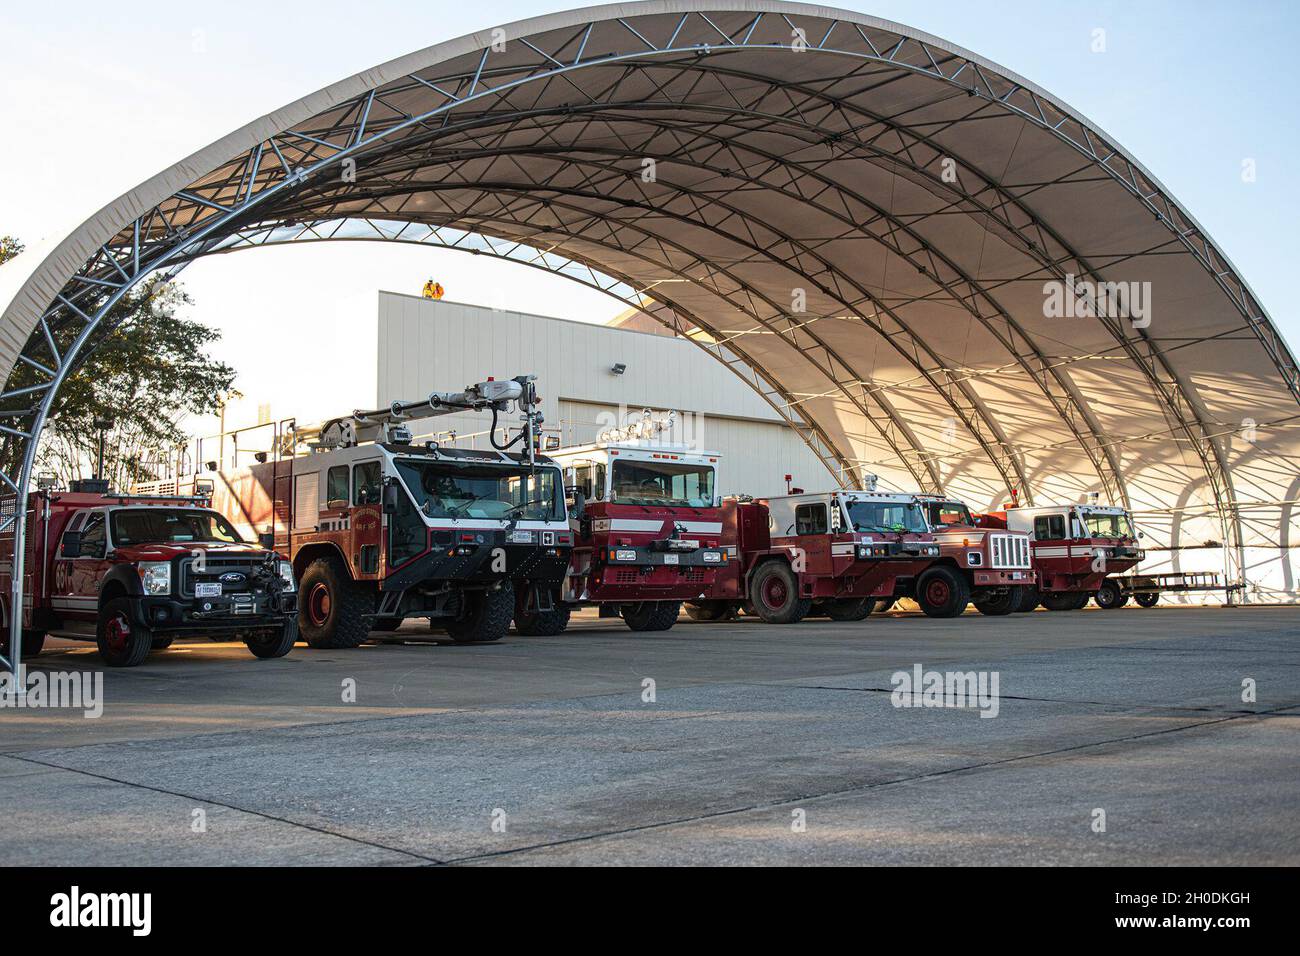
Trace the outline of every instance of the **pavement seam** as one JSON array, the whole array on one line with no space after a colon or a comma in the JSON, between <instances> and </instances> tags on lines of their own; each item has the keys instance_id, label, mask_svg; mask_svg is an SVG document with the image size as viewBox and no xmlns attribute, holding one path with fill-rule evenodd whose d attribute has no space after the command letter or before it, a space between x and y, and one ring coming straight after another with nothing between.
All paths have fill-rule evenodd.
<instances>
[{"instance_id":1,"label":"pavement seam","mask_svg":"<svg viewBox=\"0 0 1300 956\"><path fill-rule=\"evenodd\" d=\"M9 758L55 770L59 770L158 794L192 801L197 803L220 807L289 826L344 840L361 845L413 858L427 864L441 865L447 862L437 858L321 827L292 820L262 811L247 808L224 801L171 790L161 787L126 780L91 771L63 766L20 755L8 754Z\"/></svg>"},{"instance_id":2,"label":"pavement seam","mask_svg":"<svg viewBox=\"0 0 1300 956\"><path fill-rule=\"evenodd\" d=\"M882 782L793 797L746 806L578 836L516 848L454 858L438 865L456 865L488 860L607 838L667 828L763 810L836 798L857 793L864 793L904 784L943 778L957 774L997 768L1005 765L1171 734L1248 718L1270 716L1279 711L1294 709L1294 704L1261 712L1240 713L1180 726L1034 753L1021 755L904 777Z\"/></svg>"}]
</instances>

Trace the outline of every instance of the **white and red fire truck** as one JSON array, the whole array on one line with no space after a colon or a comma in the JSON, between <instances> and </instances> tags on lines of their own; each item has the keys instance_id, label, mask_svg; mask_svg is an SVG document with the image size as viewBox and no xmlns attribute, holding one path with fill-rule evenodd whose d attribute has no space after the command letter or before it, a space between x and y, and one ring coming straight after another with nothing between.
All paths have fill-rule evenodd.
<instances>
[{"instance_id":1,"label":"white and red fire truck","mask_svg":"<svg viewBox=\"0 0 1300 956\"><path fill-rule=\"evenodd\" d=\"M889 600L912 589L915 581L940 559L940 548L928 530L924 510L913 495L870 491L838 491L815 494L796 494L760 500L729 498L723 502L723 544L729 552L708 595L687 610L695 620L724 620L744 606L768 623L794 623L808 616L826 616L839 621L865 620L879 599Z\"/></svg>"},{"instance_id":2,"label":"white and red fire truck","mask_svg":"<svg viewBox=\"0 0 1300 956\"><path fill-rule=\"evenodd\" d=\"M209 508L206 497L174 496L145 497L100 491L107 484L93 480L74 484L74 491L62 492L47 488L29 495L26 501L26 539L22 648L24 658L39 654L48 631L56 630L63 636L96 641L101 658L110 666L137 666L153 650L165 649L176 636L192 635L243 640L255 657L272 658L286 655L298 638L294 578L288 562L272 551L247 542L224 517ZM7 596L12 579L14 532L0 534L0 585ZM3 607L7 643L10 608ZM13 508L12 497L3 506Z\"/></svg>"},{"instance_id":3,"label":"white and red fire truck","mask_svg":"<svg viewBox=\"0 0 1300 956\"><path fill-rule=\"evenodd\" d=\"M564 630L572 606L595 602L604 617L620 616L633 631L662 631L673 627L683 602L697 600L710 590L716 571L727 558L718 541L722 528L716 488L719 454L659 440L661 432L671 428L672 418L653 420L647 412L641 423L602 434L596 443L556 451L553 458L563 467L571 494L571 524L575 533L574 550L562 592L554 602L554 611L538 615L520 607L515 626L524 634L554 634Z\"/></svg>"},{"instance_id":4,"label":"white and red fire truck","mask_svg":"<svg viewBox=\"0 0 1300 956\"><path fill-rule=\"evenodd\" d=\"M572 543L559 468L535 449L541 418L533 375L481 382L456 393L433 393L426 399L352 414L310 429L291 429L260 464L215 474L214 506L237 523L270 535L278 548L289 555L299 580L301 633L312 647L343 648L361 645L373 631L393 631L407 618L427 618L433 631L445 630L456 642L496 641L505 635L518 606L538 615L551 612L567 566ZM409 422L469 410L491 412L490 449L442 448L436 441L414 442ZM498 442L499 414L518 409L522 426L512 440Z\"/></svg>"},{"instance_id":5,"label":"white and red fire truck","mask_svg":"<svg viewBox=\"0 0 1300 956\"><path fill-rule=\"evenodd\" d=\"M1112 577L1136 566L1144 557L1130 514L1124 508L1087 504L1068 504L1042 507L1010 507L1003 511L984 514L977 519L982 527L1023 532L1031 535L1033 562L1037 577L1036 587L1017 610L1031 611L1040 603L1050 610L1078 610L1092 597L1101 608L1115 608L1127 603L1129 595L1120 582ZM1140 592L1136 599L1144 606L1151 606L1158 598L1158 592Z\"/></svg>"},{"instance_id":6,"label":"white and red fire truck","mask_svg":"<svg viewBox=\"0 0 1300 956\"><path fill-rule=\"evenodd\" d=\"M929 617L952 617L962 614L970 602L983 614L1002 615L1013 613L1031 596L1036 579L1032 564L1030 535L1022 531L979 527L966 504L951 498L933 495L918 495L917 499L925 511L928 524L941 551L941 560L916 579L906 596L913 597Z\"/></svg>"}]
</instances>

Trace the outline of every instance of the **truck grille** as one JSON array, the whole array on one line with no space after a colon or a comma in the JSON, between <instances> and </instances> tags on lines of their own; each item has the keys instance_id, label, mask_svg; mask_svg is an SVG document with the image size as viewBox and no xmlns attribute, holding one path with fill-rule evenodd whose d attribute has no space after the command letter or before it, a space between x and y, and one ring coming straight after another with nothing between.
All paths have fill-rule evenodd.
<instances>
[{"instance_id":1,"label":"truck grille","mask_svg":"<svg viewBox=\"0 0 1300 956\"><path fill-rule=\"evenodd\" d=\"M992 534L990 538L991 568L1007 568L1028 569L1030 565L1029 539L1024 535Z\"/></svg>"},{"instance_id":2,"label":"truck grille","mask_svg":"<svg viewBox=\"0 0 1300 956\"><path fill-rule=\"evenodd\" d=\"M209 557L203 563L201 571L196 568L196 558L186 558L181 563L180 586L181 595L194 596L196 583L222 583L222 594L245 593L253 590L254 576L258 573L263 562L261 558L219 558ZM232 572L243 574L242 580L234 581L222 581L222 576Z\"/></svg>"}]
</instances>

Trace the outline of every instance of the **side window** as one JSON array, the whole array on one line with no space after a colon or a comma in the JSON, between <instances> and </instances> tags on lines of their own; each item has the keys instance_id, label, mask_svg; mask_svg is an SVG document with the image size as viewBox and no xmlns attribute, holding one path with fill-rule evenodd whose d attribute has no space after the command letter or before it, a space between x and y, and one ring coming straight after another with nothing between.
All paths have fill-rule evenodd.
<instances>
[{"instance_id":1,"label":"side window","mask_svg":"<svg viewBox=\"0 0 1300 956\"><path fill-rule=\"evenodd\" d=\"M574 474L574 485L578 493L588 500L593 499L593 466L589 461L575 465Z\"/></svg>"},{"instance_id":2,"label":"side window","mask_svg":"<svg viewBox=\"0 0 1300 956\"><path fill-rule=\"evenodd\" d=\"M81 547L81 556L87 558L104 557L106 545L106 531L103 513L92 514L88 519L82 532Z\"/></svg>"},{"instance_id":3,"label":"side window","mask_svg":"<svg viewBox=\"0 0 1300 956\"><path fill-rule=\"evenodd\" d=\"M1036 516L1034 524L1034 537L1038 540L1058 540L1066 538L1064 517L1059 515Z\"/></svg>"},{"instance_id":4,"label":"side window","mask_svg":"<svg viewBox=\"0 0 1300 956\"><path fill-rule=\"evenodd\" d=\"M594 468L593 489L595 500L603 500L605 496L606 474L606 464L598 462Z\"/></svg>"},{"instance_id":5,"label":"side window","mask_svg":"<svg viewBox=\"0 0 1300 956\"><path fill-rule=\"evenodd\" d=\"M796 509L796 535L824 534L828 529L826 505L822 504L799 505Z\"/></svg>"},{"instance_id":6,"label":"side window","mask_svg":"<svg viewBox=\"0 0 1300 956\"><path fill-rule=\"evenodd\" d=\"M358 464L353 467L353 503L357 505L370 504L378 504L381 500L381 480L380 461L371 461Z\"/></svg>"},{"instance_id":7,"label":"side window","mask_svg":"<svg viewBox=\"0 0 1300 956\"><path fill-rule=\"evenodd\" d=\"M346 504L350 498L348 465L340 465L329 468L327 475L326 501L328 506L338 501Z\"/></svg>"}]
</instances>

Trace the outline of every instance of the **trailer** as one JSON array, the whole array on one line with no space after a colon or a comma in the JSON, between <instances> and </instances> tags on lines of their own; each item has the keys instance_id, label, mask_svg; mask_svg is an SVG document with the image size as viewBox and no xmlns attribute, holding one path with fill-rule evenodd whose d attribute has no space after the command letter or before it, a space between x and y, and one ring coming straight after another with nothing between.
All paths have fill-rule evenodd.
<instances>
[{"instance_id":1,"label":"trailer","mask_svg":"<svg viewBox=\"0 0 1300 956\"><path fill-rule=\"evenodd\" d=\"M112 667L138 666L151 651L164 650L180 635L242 640L257 658L276 658L288 653L297 639L296 584L289 562L272 550L249 542L201 496L147 496L119 494L100 489L106 483L87 481L64 493L49 487L28 495L25 502L25 600L21 610L23 657L38 655L50 630L71 638L95 641L103 662ZM0 535L0 585L8 595L12 580L14 531ZM6 629L12 608L2 607ZM13 509L18 502L11 497L2 507Z\"/></svg>"},{"instance_id":2,"label":"trailer","mask_svg":"<svg viewBox=\"0 0 1300 956\"><path fill-rule=\"evenodd\" d=\"M362 644L375 632L392 632L406 619L428 619L430 631L445 633L458 643L497 641L505 635L518 606L537 614L549 613L565 574L572 543L559 467L536 449L541 417L533 375L503 381L487 380L453 393L432 393L427 398L347 415L307 429L294 424L274 437L273 448L252 466L207 472L219 489L213 504L234 521L254 528L289 556L301 586L301 633L312 648L350 648ZM468 410L491 413L490 449L461 449L414 441L408 422ZM499 415L517 409L522 423L514 439L498 441Z\"/></svg>"},{"instance_id":3,"label":"trailer","mask_svg":"<svg viewBox=\"0 0 1300 956\"><path fill-rule=\"evenodd\" d=\"M1154 575L1134 574L1113 577L1107 580L1116 588L1118 597L1114 606L1123 606L1131 597L1140 607L1149 608L1155 606L1161 594L1218 591L1232 592L1244 590L1244 584L1223 585L1218 574L1213 572L1175 572Z\"/></svg>"},{"instance_id":4,"label":"trailer","mask_svg":"<svg viewBox=\"0 0 1300 956\"><path fill-rule=\"evenodd\" d=\"M597 442L556 451L553 458L565 471L575 543L564 584L549 615L534 614L521 607L515 618L517 631L526 634L557 634L565 628L572 607L596 604L602 617L621 617L633 631L664 631L674 626L684 601L698 601L712 589L715 576L727 557L720 543L722 520L716 489L719 454L661 440L660 435L671 427L672 418L655 420L647 411L640 423L601 435Z\"/></svg>"},{"instance_id":5,"label":"trailer","mask_svg":"<svg viewBox=\"0 0 1300 956\"><path fill-rule=\"evenodd\" d=\"M912 495L856 491L813 493L759 499L725 498L722 510L722 543L727 551L710 594L687 607L694 620L713 621L727 619L745 607L768 623L795 623L809 616L825 616L838 621L859 621L870 615L878 599L891 600L897 592L908 589L940 558L940 549L929 532L921 507Z\"/></svg>"}]
</instances>

